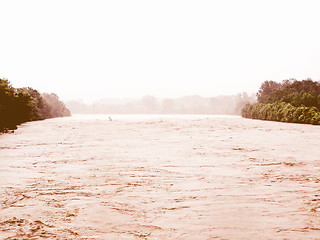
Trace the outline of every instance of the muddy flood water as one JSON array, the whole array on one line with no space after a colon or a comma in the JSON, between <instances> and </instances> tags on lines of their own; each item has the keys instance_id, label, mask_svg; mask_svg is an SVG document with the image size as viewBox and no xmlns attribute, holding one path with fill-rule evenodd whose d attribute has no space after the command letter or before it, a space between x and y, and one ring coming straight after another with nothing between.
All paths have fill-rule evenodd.
<instances>
[{"instance_id":1,"label":"muddy flood water","mask_svg":"<svg viewBox=\"0 0 320 240\"><path fill-rule=\"evenodd\" d=\"M138 117L112 116L112 121L106 116L75 116L70 118L65 118L26 123L13 133L0 135L0 239L192 239L196 240L209 239L320 239L320 126L315 126L272 122L244 119L237 117L192 116L142 116Z\"/></svg>"}]
</instances>

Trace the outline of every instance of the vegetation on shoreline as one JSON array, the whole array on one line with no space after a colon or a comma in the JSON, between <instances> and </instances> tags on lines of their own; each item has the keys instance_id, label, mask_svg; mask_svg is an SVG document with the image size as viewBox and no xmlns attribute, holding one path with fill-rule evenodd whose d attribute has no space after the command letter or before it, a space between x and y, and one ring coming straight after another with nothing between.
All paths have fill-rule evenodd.
<instances>
[{"instance_id":1,"label":"vegetation on shoreline","mask_svg":"<svg viewBox=\"0 0 320 240\"><path fill-rule=\"evenodd\" d=\"M8 130L12 130L16 129L19 124L30 121L43 120L43 119L70 116L71 114L69 110L68 110L63 102L59 100L59 98L55 93L47 94L48 93L40 94L37 90L30 88L14 88L7 79L0 79L0 132L4 132Z\"/></svg>"},{"instance_id":2,"label":"vegetation on shoreline","mask_svg":"<svg viewBox=\"0 0 320 240\"><path fill-rule=\"evenodd\" d=\"M295 79L288 79L290 80L285 80L280 83L272 81L267 81L263 82L257 94L258 103L248 104L242 109L241 114L243 117L248 118L266 120L294 123L299 123L319 125L320 123L320 82L313 81L309 79L298 81Z\"/></svg>"}]
</instances>

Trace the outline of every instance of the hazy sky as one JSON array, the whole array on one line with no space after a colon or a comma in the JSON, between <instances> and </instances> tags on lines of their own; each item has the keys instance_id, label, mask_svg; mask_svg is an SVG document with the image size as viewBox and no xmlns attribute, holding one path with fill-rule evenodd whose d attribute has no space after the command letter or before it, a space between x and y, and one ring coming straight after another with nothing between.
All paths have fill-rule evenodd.
<instances>
[{"instance_id":1,"label":"hazy sky","mask_svg":"<svg viewBox=\"0 0 320 240\"><path fill-rule=\"evenodd\" d=\"M156 1L148 0L109 1L105 0L50 0L29 1L0 0L0 77L8 78L15 87L30 86L42 92L56 92L62 100L77 99L86 99L91 100L106 97L139 97L149 94L159 97L177 97L185 95L198 94L204 96L215 96L221 94L233 94L244 91L256 92L263 80L273 80L278 81L294 77L300 80L309 77L315 80L320 80L320 1L268 0L224 0L216 1L160 0Z\"/></svg>"}]
</instances>

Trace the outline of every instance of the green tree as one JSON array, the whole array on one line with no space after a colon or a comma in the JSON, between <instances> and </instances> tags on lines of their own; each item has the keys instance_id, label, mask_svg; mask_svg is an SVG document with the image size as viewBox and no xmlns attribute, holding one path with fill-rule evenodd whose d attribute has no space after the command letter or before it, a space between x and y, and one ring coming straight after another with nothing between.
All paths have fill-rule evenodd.
<instances>
[{"instance_id":1,"label":"green tree","mask_svg":"<svg viewBox=\"0 0 320 240\"><path fill-rule=\"evenodd\" d=\"M56 94L44 94L44 98L38 91L31 88L23 88L15 89L10 83L7 79L0 79L0 132L6 131L6 129L16 129L19 124L29 121L41 120L47 118L56 117L71 116L70 112Z\"/></svg>"},{"instance_id":2,"label":"green tree","mask_svg":"<svg viewBox=\"0 0 320 240\"><path fill-rule=\"evenodd\" d=\"M271 81L267 81L263 82L257 94L258 98L258 103L256 104L246 105L241 112L243 117L254 118L266 120L312 124L316 125L320 124L320 82L315 82L310 79L299 81L292 79L282 81L282 83L278 83Z\"/></svg>"}]
</instances>

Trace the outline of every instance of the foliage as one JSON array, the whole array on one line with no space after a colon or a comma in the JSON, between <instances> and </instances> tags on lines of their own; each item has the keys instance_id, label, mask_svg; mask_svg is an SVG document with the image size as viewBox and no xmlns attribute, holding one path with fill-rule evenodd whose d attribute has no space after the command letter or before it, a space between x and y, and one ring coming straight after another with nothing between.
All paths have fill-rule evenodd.
<instances>
[{"instance_id":1,"label":"foliage","mask_svg":"<svg viewBox=\"0 0 320 240\"><path fill-rule=\"evenodd\" d=\"M241 113L243 117L256 119L278 121L284 122L301 123L319 125L320 123L320 83L307 79L302 81L298 81L294 79L283 80L282 83L278 83L271 81L265 81L261 86L257 94L258 103L252 104L248 104L243 108Z\"/></svg>"},{"instance_id":2,"label":"foliage","mask_svg":"<svg viewBox=\"0 0 320 240\"><path fill-rule=\"evenodd\" d=\"M45 106L45 110L44 115L45 113L46 118L50 118L61 117L70 116L71 114L69 110L68 110L63 102L59 100L59 98L55 93L47 94L49 93L45 93L41 95L44 101Z\"/></svg>"},{"instance_id":3,"label":"foliage","mask_svg":"<svg viewBox=\"0 0 320 240\"><path fill-rule=\"evenodd\" d=\"M16 129L19 124L29 121L42 120L48 118L70 116L70 112L65 106L63 102L61 102L56 94L43 94L41 95L38 91L31 88L21 88L17 89L13 87L7 79L0 79L0 133L8 129Z\"/></svg>"}]
</instances>

